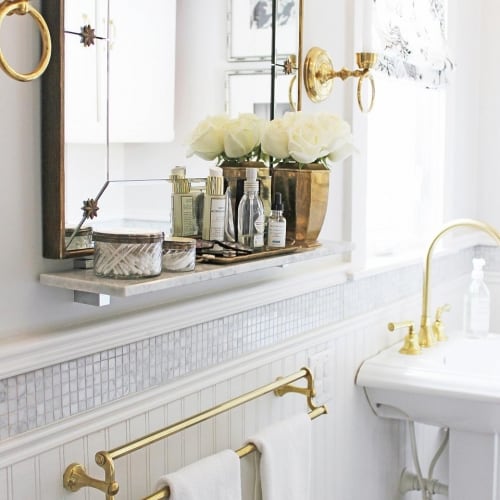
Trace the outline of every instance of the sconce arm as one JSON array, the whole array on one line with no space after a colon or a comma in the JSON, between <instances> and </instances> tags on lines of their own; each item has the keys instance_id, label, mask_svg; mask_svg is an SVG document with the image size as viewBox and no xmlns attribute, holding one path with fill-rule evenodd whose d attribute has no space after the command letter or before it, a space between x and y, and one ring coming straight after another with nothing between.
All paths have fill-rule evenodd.
<instances>
[{"instance_id":1,"label":"sconce arm","mask_svg":"<svg viewBox=\"0 0 500 500\"><path fill-rule=\"evenodd\" d=\"M304 84L309 98L314 102L320 102L327 98L331 92L333 85L333 79L338 78L345 80L351 77L358 78L357 96L359 107L362 112L367 112L371 110L373 105L375 94L375 85L370 71L375 65L377 58L377 54L369 52L361 52L356 54L356 59L358 68L351 70L345 67L338 71L335 70L331 59L326 51L318 47L314 47L309 50L304 63ZM365 78L369 79L371 86L371 97L369 106L365 107L362 102L362 86Z\"/></svg>"},{"instance_id":2,"label":"sconce arm","mask_svg":"<svg viewBox=\"0 0 500 500\"><path fill-rule=\"evenodd\" d=\"M343 79L341 80L345 80L350 77L359 78L364 75L370 70L366 69L360 69L350 70L347 68L343 67L341 70L333 72L333 78L337 77Z\"/></svg>"}]
</instances>

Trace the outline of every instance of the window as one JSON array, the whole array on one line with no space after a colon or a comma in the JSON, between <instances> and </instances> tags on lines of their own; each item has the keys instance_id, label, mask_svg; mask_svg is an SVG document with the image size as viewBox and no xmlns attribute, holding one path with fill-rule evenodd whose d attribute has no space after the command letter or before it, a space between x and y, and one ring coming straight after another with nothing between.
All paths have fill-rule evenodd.
<instances>
[{"instance_id":1,"label":"window","mask_svg":"<svg viewBox=\"0 0 500 500\"><path fill-rule=\"evenodd\" d=\"M445 28L446 0L424 0L417 2L410 0L378 0L372 4L375 10L373 31L376 36L379 55L376 77L376 103L367 120L367 256L390 255L412 250L421 250L443 220L443 193L445 164L446 84L452 65L446 55Z\"/></svg>"},{"instance_id":2,"label":"window","mask_svg":"<svg viewBox=\"0 0 500 500\"><path fill-rule=\"evenodd\" d=\"M428 89L407 80L382 77L377 77L377 98L376 105L368 118L367 157L367 248L369 255L380 256L422 247L441 224L443 217L443 188L445 141L445 89Z\"/></svg>"}]
</instances>

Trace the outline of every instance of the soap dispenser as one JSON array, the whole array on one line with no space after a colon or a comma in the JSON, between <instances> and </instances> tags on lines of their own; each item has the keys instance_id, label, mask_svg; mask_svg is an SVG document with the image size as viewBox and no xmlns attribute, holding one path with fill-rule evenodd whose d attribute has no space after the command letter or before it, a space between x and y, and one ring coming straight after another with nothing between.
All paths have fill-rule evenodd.
<instances>
[{"instance_id":1,"label":"soap dispenser","mask_svg":"<svg viewBox=\"0 0 500 500\"><path fill-rule=\"evenodd\" d=\"M464 299L464 329L466 336L474 338L483 338L489 333L490 311L490 293L484 281L484 277L483 268L486 260L480 258L475 258L472 260L473 268L471 275L471 280Z\"/></svg>"}]
</instances>

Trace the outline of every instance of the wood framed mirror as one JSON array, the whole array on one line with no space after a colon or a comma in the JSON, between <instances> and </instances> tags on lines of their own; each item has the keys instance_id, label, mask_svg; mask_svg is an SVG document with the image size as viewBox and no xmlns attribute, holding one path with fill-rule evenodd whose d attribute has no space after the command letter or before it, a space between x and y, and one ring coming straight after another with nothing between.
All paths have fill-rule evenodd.
<instances>
[{"instance_id":1,"label":"wood framed mirror","mask_svg":"<svg viewBox=\"0 0 500 500\"><path fill-rule=\"evenodd\" d=\"M169 224L152 212L158 210L162 215L170 210L168 171L176 165L186 164L185 143L187 132L208 114L222 113L227 107L227 74L233 71L267 71L272 74L271 44L267 56L231 58L225 33L230 33L229 21L240 11L233 4L239 3L253 15L260 9L267 16L272 8L286 13L286 23L295 25L297 41L303 0L256 0L249 5L248 0L216 0L212 2L161 0L152 0L146 9L131 0L55 0L50 6L44 4L43 14L52 35L53 45L52 59L42 79L42 185L43 257L57 259L82 257L93 254L93 248L79 243L87 238L85 231L78 233L80 227L104 227L124 218L153 221L157 230ZM268 36L270 42L273 31L278 41L275 54L280 54L280 31L276 29L276 16ZM274 109L270 91L270 107Z\"/></svg>"}]
</instances>

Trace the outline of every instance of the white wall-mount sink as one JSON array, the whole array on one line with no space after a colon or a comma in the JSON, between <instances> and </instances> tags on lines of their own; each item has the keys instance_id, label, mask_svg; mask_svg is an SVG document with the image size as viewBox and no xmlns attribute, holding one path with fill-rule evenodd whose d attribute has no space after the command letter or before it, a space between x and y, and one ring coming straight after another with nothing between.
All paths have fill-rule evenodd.
<instances>
[{"instance_id":1,"label":"white wall-mount sink","mask_svg":"<svg viewBox=\"0 0 500 500\"><path fill-rule=\"evenodd\" d=\"M366 388L368 396L373 404L393 406L405 413L413 420L438 425L473 431L492 432L500 432L500 335L491 334L485 339L473 339L465 338L459 333L452 333L448 341L439 343L432 347L423 349L420 355L403 355L398 352L400 345L395 345L366 360L359 369L356 380L357 384ZM381 413L391 409L380 407Z\"/></svg>"},{"instance_id":2,"label":"white wall-mount sink","mask_svg":"<svg viewBox=\"0 0 500 500\"><path fill-rule=\"evenodd\" d=\"M456 500L486 499L500 500L500 335L491 334L485 339L466 339L460 332L449 333L450 340L422 350L420 355L405 355L398 353L401 343L391 347L364 361L357 373L356 383L364 388L370 403L380 417L405 419L450 428L449 479L449 498Z\"/></svg>"}]
</instances>

